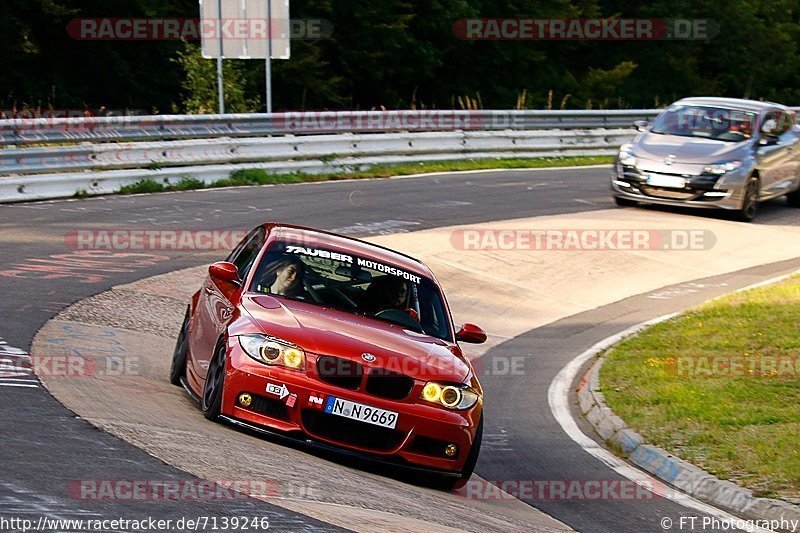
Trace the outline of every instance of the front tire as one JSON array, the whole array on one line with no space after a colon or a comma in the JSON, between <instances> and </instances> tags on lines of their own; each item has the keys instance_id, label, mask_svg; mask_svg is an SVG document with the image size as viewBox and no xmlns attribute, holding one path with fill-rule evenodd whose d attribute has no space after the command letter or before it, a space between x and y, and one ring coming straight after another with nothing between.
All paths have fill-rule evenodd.
<instances>
[{"instance_id":1,"label":"front tire","mask_svg":"<svg viewBox=\"0 0 800 533\"><path fill-rule=\"evenodd\" d=\"M760 184L758 178L752 176L748 181L745 189L742 207L737 213L737 218L743 222L752 222L756 217L760 203L759 199L760 189Z\"/></svg>"},{"instance_id":2,"label":"front tire","mask_svg":"<svg viewBox=\"0 0 800 533\"><path fill-rule=\"evenodd\" d=\"M637 205L637 202L633 200L628 199L617 196L615 196L614 199L616 205L620 207L633 207Z\"/></svg>"},{"instance_id":3,"label":"front tire","mask_svg":"<svg viewBox=\"0 0 800 533\"><path fill-rule=\"evenodd\" d=\"M172 359L170 371L170 383L177 386L182 386L181 379L185 376L188 351L189 317L189 309L186 313L176 344Z\"/></svg>"},{"instance_id":4,"label":"front tire","mask_svg":"<svg viewBox=\"0 0 800 533\"><path fill-rule=\"evenodd\" d=\"M221 341L210 363L203 389L201 401L201 409L205 418L215 421L220 417L226 371L227 351L226 344Z\"/></svg>"},{"instance_id":5,"label":"front tire","mask_svg":"<svg viewBox=\"0 0 800 533\"><path fill-rule=\"evenodd\" d=\"M800 207L800 189L799 189L787 195L787 202L789 206L794 207Z\"/></svg>"}]
</instances>

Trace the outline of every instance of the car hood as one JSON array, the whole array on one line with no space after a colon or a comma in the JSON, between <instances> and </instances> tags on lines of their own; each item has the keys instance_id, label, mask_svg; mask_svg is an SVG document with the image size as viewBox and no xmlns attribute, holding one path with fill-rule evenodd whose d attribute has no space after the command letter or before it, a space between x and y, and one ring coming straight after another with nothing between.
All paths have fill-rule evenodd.
<instances>
[{"instance_id":1,"label":"car hood","mask_svg":"<svg viewBox=\"0 0 800 533\"><path fill-rule=\"evenodd\" d=\"M741 156L740 150L749 144L749 140L737 143L711 140L702 138L656 134L647 132L634 144L634 152L637 158L661 161L671 155L675 156L675 161L679 163L698 164L711 164Z\"/></svg>"},{"instance_id":2,"label":"car hood","mask_svg":"<svg viewBox=\"0 0 800 533\"><path fill-rule=\"evenodd\" d=\"M463 382L470 372L470 368L463 358L456 354L457 347L440 339L405 329L401 326L296 300L281 299L265 295L244 296L242 303L244 309L254 320L263 333L294 343L307 351L320 355L331 355L365 363L362 354L369 353L377 359L365 366L386 368L418 379Z\"/></svg>"}]
</instances>

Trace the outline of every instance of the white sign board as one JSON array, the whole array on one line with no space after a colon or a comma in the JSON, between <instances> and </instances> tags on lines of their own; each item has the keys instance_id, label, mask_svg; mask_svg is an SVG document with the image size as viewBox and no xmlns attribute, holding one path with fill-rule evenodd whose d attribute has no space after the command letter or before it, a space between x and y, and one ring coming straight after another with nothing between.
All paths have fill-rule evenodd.
<instances>
[{"instance_id":1,"label":"white sign board","mask_svg":"<svg viewBox=\"0 0 800 533\"><path fill-rule=\"evenodd\" d=\"M290 59L290 41L291 25L289 15L289 0L200 0L202 55L206 58L219 58L221 49L223 59L266 59L268 52L268 37L270 29L272 38L271 59ZM267 4L271 4L271 17L267 15Z\"/></svg>"}]
</instances>

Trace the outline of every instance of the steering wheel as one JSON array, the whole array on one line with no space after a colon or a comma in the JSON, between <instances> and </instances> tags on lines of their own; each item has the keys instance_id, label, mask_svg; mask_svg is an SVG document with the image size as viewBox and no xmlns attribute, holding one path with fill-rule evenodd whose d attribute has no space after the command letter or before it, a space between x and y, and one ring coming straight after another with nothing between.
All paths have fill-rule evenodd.
<instances>
[{"instance_id":1,"label":"steering wheel","mask_svg":"<svg viewBox=\"0 0 800 533\"><path fill-rule=\"evenodd\" d=\"M303 287L307 293L311 295L315 302L319 304L325 304L322 298L319 294L313 287L310 282L303 278L302 284L303 282Z\"/></svg>"},{"instance_id":2,"label":"steering wheel","mask_svg":"<svg viewBox=\"0 0 800 533\"><path fill-rule=\"evenodd\" d=\"M406 326L416 330L422 330L421 324L416 320L406 311L398 309L386 309L374 314L375 317L394 322L404 326Z\"/></svg>"}]
</instances>

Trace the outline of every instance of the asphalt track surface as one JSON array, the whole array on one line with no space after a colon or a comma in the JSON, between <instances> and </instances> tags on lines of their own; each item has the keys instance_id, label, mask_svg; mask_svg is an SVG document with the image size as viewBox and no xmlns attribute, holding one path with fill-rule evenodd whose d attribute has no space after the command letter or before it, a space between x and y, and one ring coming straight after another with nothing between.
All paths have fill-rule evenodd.
<instances>
[{"instance_id":1,"label":"asphalt track surface","mask_svg":"<svg viewBox=\"0 0 800 533\"><path fill-rule=\"evenodd\" d=\"M548 387L555 376L569 361L598 342L637 324L699 304L709 299L755 283L800 269L800 260L792 260L699 280L636 296L563 319L519 336L496 347L484 356L506 358L523 355L527 361L524 379L514 380L502 375L487 375L480 378L486 394L492 401L486 406L487 434L496 436L494 443L484 437L484 445L476 470L486 481L505 480L625 480L563 435L563 431L548 407ZM662 531L661 518L669 518L677 529L681 517L705 515L685 508L656 494L653 499L602 500L556 499L539 498L529 503L579 531L603 532L630 531ZM573 416L583 433L603 443L573 403ZM677 296L669 298L650 298L655 294L669 293L671 289ZM700 290L685 290L690 287L706 286Z\"/></svg>"},{"instance_id":2,"label":"asphalt track surface","mask_svg":"<svg viewBox=\"0 0 800 533\"><path fill-rule=\"evenodd\" d=\"M37 330L61 309L78 300L140 278L210 262L223 255L180 251L146 252L142 255L78 257L64 241L73 230L159 229L245 230L270 219L364 236L534 216L581 212L612 207L607 182L608 168L593 168L457 174L403 179L334 182L291 186L229 189L2 206L0 210L0 335L9 345L27 349ZM274 530L335 530L333 526L260 502L245 500L230 502L92 502L91 506L70 497L65 489L75 479L188 479L192 477L79 420L40 387L0 387L2 411L0 503L3 517L121 517L266 516ZM487 435L505 435L485 442L476 473L487 479L610 479L616 475L569 440L550 414L546 397L550 380L568 360L604 337L633 324L713 296L714 288L683 298L657 303L642 296L569 318L504 343L487 353L528 354L534 367L516 382L482 379L494 406L487 409ZM668 500L637 502L532 501L528 502L576 529L587 531L660 531L659 518L695 514ZM790 264L761 268L729 279L745 283L798 267ZM768 221L770 210L783 208L767 206L761 220ZM529 413L523 424L515 414Z\"/></svg>"}]
</instances>

